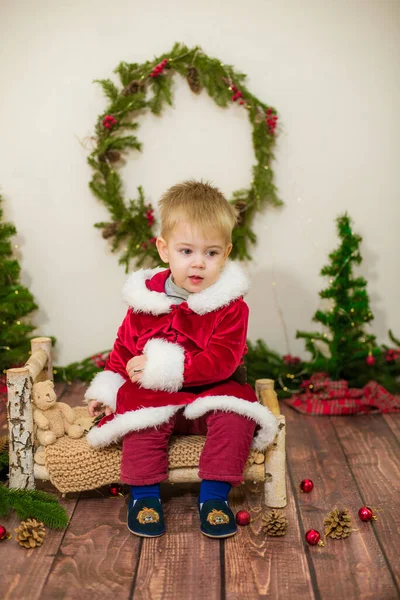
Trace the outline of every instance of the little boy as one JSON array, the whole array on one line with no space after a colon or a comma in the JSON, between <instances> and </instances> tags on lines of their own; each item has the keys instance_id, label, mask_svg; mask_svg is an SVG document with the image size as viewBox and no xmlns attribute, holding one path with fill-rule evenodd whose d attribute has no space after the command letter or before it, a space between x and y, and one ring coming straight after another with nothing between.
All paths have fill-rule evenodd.
<instances>
[{"instance_id":1,"label":"little boy","mask_svg":"<svg viewBox=\"0 0 400 600\"><path fill-rule=\"evenodd\" d=\"M122 438L121 480L131 486L131 496L128 506L128 529L137 536L147 537L161 536L165 530L160 494L160 482L168 477L168 442L172 433L207 435L199 466L200 487L199 510L202 533L212 538L225 538L237 532L234 516L227 502L229 488L240 485L251 445L261 450L272 442L277 432L277 421L270 411L258 403L254 390L246 383L236 381L234 375L247 351L248 308L242 297L248 290L247 278L239 265L227 260L232 248L231 235L237 216L234 208L214 186L194 181L189 181L169 188L160 201L161 233L155 242L161 259L169 268L143 269L131 274L123 289L123 296L129 307L103 372L96 375L85 395L91 416L98 414L104 404L106 415L86 436L92 446L105 446Z\"/></svg>"}]
</instances>

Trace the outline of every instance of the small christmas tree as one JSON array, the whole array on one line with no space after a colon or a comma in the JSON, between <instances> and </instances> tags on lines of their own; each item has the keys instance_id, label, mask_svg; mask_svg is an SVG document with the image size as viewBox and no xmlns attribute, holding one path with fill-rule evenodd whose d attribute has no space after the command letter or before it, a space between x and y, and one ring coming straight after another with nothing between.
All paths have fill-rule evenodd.
<instances>
[{"instance_id":1,"label":"small christmas tree","mask_svg":"<svg viewBox=\"0 0 400 600\"><path fill-rule=\"evenodd\" d=\"M298 331L296 337L306 339L306 349L312 354L312 362L308 364L310 371L327 373L334 379L345 378L358 387L364 384L371 379L377 379L368 367L373 367L382 350L376 346L375 336L365 332L365 325L374 319L369 306L369 298L366 290L367 282L363 277L353 277L353 266L361 263L360 244L362 237L353 233L349 216L345 214L337 219L338 233L341 240L340 246L330 254L331 264L322 268L321 275L329 277L329 287L319 292L322 299L330 299L332 305L325 310L317 310L312 320L322 324L328 331L309 333Z\"/></svg>"},{"instance_id":2,"label":"small christmas tree","mask_svg":"<svg viewBox=\"0 0 400 600\"><path fill-rule=\"evenodd\" d=\"M17 231L11 223L3 223L3 212L1 206L2 198L0 194L0 376L4 381L4 374L6 369L25 362L30 346L29 335L35 327L25 318L34 310L38 308L29 290L20 284L20 267L17 260L12 257L12 245L10 239Z\"/></svg>"}]
</instances>

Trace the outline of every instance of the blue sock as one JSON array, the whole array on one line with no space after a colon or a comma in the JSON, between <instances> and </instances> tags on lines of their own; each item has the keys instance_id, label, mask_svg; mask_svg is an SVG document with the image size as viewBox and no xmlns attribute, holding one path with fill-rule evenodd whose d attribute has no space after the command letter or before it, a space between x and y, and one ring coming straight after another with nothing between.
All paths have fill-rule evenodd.
<instances>
[{"instance_id":1,"label":"blue sock","mask_svg":"<svg viewBox=\"0 0 400 600\"><path fill-rule=\"evenodd\" d=\"M212 480L202 480L200 488L200 507L206 501L210 499L218 499L227 502L228 494L232 486L228 482Z\"/></svg>"},{"instance_id":2,"label":"blue sock","mask_svg":"<svg viewBox=\"0 0 400 600\"><path fill-rule=\"evenodd\" d=\"M160 483L155 483L157 484L138 486L131 486L131 495L134 501L134 502L142 498L154 497L160 499Z\"/></svg>"}]
</instances>

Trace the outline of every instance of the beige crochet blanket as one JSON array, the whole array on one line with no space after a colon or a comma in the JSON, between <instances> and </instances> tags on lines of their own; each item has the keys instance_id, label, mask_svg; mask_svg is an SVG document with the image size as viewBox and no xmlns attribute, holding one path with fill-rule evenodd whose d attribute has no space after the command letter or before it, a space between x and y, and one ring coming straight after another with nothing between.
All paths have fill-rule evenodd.
<instances>
[{"instance_id":1,"label":"beige crochet blanket","mask_svg":"<svg viewBox=\"0 0 400 600\"><path fill-rule=\"evenodd\" d=\"M116 444L103 449L95 449L88 445L86 436L77 440L64 436L45 448L45 464L52 483L61 493L74 492L94 489L120 480L121 445ZM198 467L201 452L205 442L205 436L186 435L188 436L172 436L169 446L169 469L189 468ZM251 450L244 475L245 480L249 474L249 467L252 466L250 476L253 481L262 481L264 477L264 454ZM93 421L88 415L86 407L75 407L77 421L88 431Z\"/></svg>"}]
</instances>

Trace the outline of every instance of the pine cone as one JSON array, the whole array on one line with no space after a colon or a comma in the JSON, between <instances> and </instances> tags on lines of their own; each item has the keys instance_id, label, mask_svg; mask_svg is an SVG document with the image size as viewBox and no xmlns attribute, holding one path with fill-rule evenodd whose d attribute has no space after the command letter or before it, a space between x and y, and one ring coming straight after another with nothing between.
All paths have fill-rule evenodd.
<instances>
[{"instance_id":1,"label":"pine cone","mask_svg":"<svg viewBox=\"0 0 400 600\"><path fill-rule=\"evenodd\" d=\"M347 509L339 509L335 508L334 510L328 513L324 520L325 532L325 536L330 537L334 539L340 539L349 537L352 531L352 526L350 514L348 513Z\"/></svg>"},{"instance_id":2,"label":"pine cone","mask_svg":"<svg viewBox=\"0 0 400 600\"><path fill-rule=\"evenodd\" d=\"M288 525L288 520L279 510L273 509L271 511L264 514L262 518L264 523L263 528L266 534L270 536L282 536L286 534L287 529Z\"/></svg>"},{"instance_id":3,"label":"pine cone","mask_svg":"<svg viewBox=\"0 0 400 600\"><path fill-rule=\"evenodd\" d=\"M99 155L99 161L102 162L107 162L114 163L121 159L121 153L117 150L113 149L109 149L103 154Z\"/></svg>"},{"instance_id":4,"label":"pine cone","mask_svg":"<svg viewBox=\"0 0 400 600\"><path fill-rule=\"evenodd\" d=\"M8 452L9 446L9 440L7 435L0 437L0 453Z\"/></svg>"},{"instance_id":5,"label":"pine cone","mask_svg":"<svg viewBox=\"0 0 400 600\"><path fill-rule=\"evenodd\" d=\"M42 545L46 532L45 528L43 523L32 518L29 518L25 521L21 522L20 526L14 530L17 534L16 539L19 545L28 549L37 547Z\"/></svg>"},{"instance_id":6,"label":"pine cone","mask_svg":"<svg viewBox=\"0 0 400 600\"><path fill-rule=\"evenodd\" d=\"M124 88L123 93L126 96L135 94L142 90L145 84L144 80L133 80Z\"/></svg>"},{"instance_id":7,"label":"pine cone","mask_svg":"<svg viewBox=\"0 0 400 600\"><path fill-rule=\"evenodd\" d=\"M190 88L193 92L197 94L201 92L202 88L202 86L200 80L198 70L194 67L192 66L188 68L187 73L187 80Z\"/></svg>"},{"instance_id":8,"label":"pine cone","mask_svg":"<svg viewBox=\"0 0 400 600\"><path fill-rule=\"evenodd\" d=\"M246 202L242 201L237 201L234 206L238 211L239 215L238 213L237 225L240 226L244 224L246 211L247 210L247 206Z\"/></svg>"},{"instance_id":9,"label":"pine cone","mask_svg":"<svg viewBox=\"0 0 400 600\"><path fill-rule=\"evenodd\" d=\"M110 223L104 227L102 234L103 239L107 239L116 235L117 231L118 224L116 223Z\"/></svg>"},{"instance_id":10,"label":"pine cone","mask_svg":"<svg viewBox=\"0 0 400 600\"><path fill-rule=\"evenodd\" d=\"M224 76L220 78L222 79L222 81L227 85L231 87L232 85L232 80L229 78Z\"/></svg>"},{"instance_id":11,"label":"pine cone","mask_svg":"<svg viewBox=\"0 0 400 600\"><path fill-rule=\"evenodd\" d=\"M262 123L260 122L265 122L265 112L259 107L257 107L257 111L255 117L255 122L258 124Z\"/></svg>"}]
</instances>

